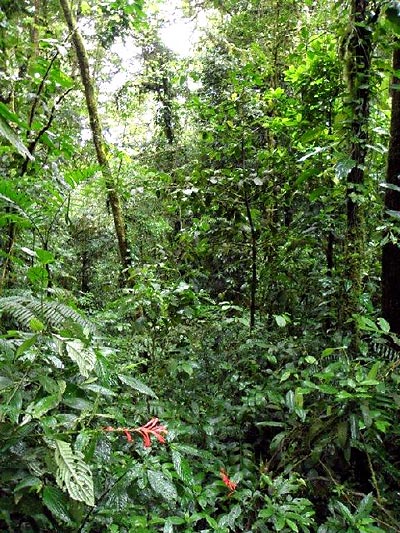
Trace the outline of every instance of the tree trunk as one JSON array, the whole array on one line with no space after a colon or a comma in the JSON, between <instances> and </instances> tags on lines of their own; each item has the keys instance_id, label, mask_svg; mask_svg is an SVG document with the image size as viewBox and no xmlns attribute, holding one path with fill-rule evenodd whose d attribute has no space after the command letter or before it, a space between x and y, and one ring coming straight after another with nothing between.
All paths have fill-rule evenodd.
<instances>
[{"instance_id":1,"label":"tree trunk","mask_svg":"<svg viewBox=\"0 0 400 533\"><path fill-rule=\"evenodd\" d=\"M62 8L66 22L71 34L77 57L84 90L92 135L98 161L106 184L108 201L111 208L123 271L123 279L127 279L129 270L132 265L131 256L126 234L126 228L120 198L116 188L115 182L107 156L100 118L98 112L94 84L90 74L89 63L83 40L77 28L67 0L60 0L60 4Z\"/></svg>"},{"instance_id":2,"label":"tree trunk","mask_svg":"<svg viewBox=\"0 0 400 533\"><path fill-rule=\"evenodd\" d=\"M347 284L343 300L342 316L344 324L350 325L351 341L351 349L354 353L358 351L359 345L359 333L356 321L352 316L360 312L360 302L362 291L362 279L365 256L365 216L363 202L365 179L364 167L367 153L368 125L369 116L371 61L373 45L370 24L370 15L366 0L351 0L350 31L347 40L345 53L346 65L346 76L348 96L347 106L349 130L348 135L350 142L349 155L353 162L353 167L347 176L347 190L346 194L347 214L347 226L345 252L345 276Z\"/></svg>"},{"instance_id":3,"label":"tree trunk","mask_svg":"<svg viewBox=\"0 0 400 533\"><path fill-rule=\"evenodd\" d=\"M382 312L385 319L389 322L392 332L400 335L400 249L399 245L389 241L383 246L382 263ZM391 122L387 169L387 183L389 187L386 191L384 204L386 210L400 211L400 89L399 91L400 77L394 76L393 80ZM393 68L394 72L400 72L400 41L397 41L393 53Z\"/></svg>"}]
</instances>

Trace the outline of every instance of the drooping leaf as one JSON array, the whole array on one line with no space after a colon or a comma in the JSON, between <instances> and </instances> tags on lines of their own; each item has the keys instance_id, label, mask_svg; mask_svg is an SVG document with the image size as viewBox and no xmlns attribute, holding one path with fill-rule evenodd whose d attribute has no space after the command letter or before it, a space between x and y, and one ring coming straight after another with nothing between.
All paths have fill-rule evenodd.
<instances>
[{"instance_id":1,"label":"drooping leaf","mask_svg":"<svg viewBox=\"0 0 400 533\"><path fill-rule=\"evenodd\" d=\"M125 384L143 394L150 396L154 398L158 398L155 392L149 387L138 379L123 375L119 375L119 378L121 382Z\"/></svg>"},{"instance_id":2,"label":"drooping leaf","mask_svg":"<svg viewBox=\"0 0 400 533\"><path fill-rule=\"evenodd\" d=\"M58 467L56 478L57 483L61 489L66 489L71 498L85 503L90 506L94 506L94 491L92 475L90 468L83 460L83 455L79 452L73 452L70 445L65 441L55 440L56 451L55 452L55 460Z\"/></svg>"},{"instance_id":3,"label":"drooping leaf","mask_svg":"<svg viewBox=\"0 0 400 533\"><path fill-rule=\"evenodd\" d=\"M33 160L34 158L26 147L4 118L0 114L0 135L6 138L9 143L14 146L19 153L23 156L29 158L27 159Z\"/></svg>"},{"instance_id":4,"label":"drooping leaf","mask_svg":"<svg viewBox=\"0 0 400 533\"><path fill-rule=\"evenodd\" d=\"M18 347L16 351L16 356L18 357L25 353L30 348L34 345L38 338L38 335L34 334L23 341Z\"/></svg>"},{"instance_id":5,"label":"drooping leaf","mask_svg":"<svg viewBox=\"0 0 400 533\"><path fill-rule=\"evenodd\" d=\"M28 476L24 478L16 485L14 489L14 493L22 491L27 489L36 491L40 490L41 486L42 486L42 482L38 477L34 476Z\"/></svg>"}]
</instances>

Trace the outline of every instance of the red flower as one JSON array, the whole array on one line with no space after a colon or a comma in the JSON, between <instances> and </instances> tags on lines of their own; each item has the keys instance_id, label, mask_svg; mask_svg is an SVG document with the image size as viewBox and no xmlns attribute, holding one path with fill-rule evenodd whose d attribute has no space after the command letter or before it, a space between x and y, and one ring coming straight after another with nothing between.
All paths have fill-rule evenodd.
<instances>
[{"instance_id":1,"label":"red flower","mask_svg":"<svg viewBox=\"0 0 400 533\"><path fill-rule=\"evenodd\" d=\"M124 428L123 427L123 431L126 437L128 442L132 442L132 436L128 429Z\"/></svg>"},{"instance_id":2,"label":"red flower","mask_svg":"<svg viewBox=\"0 0 400 533\"><path fill-rule=\"evenodd\" d=\"M133 430L133 431L137 432L141 435L143 439L143 443L145 447L151 447L151 435L154 435L160 443L166 443L165 439L162 435L162 433L167 434L167 430L166 427L159 424L159 418L152 418L149 422L142 426Z\"/></svg>"},{"instance_id":3,"label":"red flower","mask_svg":"<svg viewBox=\"0 0 400 533\"><path fill-rule=\"evenodd\" d=\"M107 426L103 428L104 431L113 432L120 432L124 433L128 442L132 442L133 440L131 432L136 432L140 434L143 439L143 443L145 447L151 447L151 435L154 435L161 444L166 442L164 437L162 434L167 435L167 430L165 426L159 424L159 418L152 418L149 422L142 426L138 428L125 428L121 427L115 428L111 426Z\"/></svg>"},{"instance_id":4,"label":"red flower","mask_svg":"<svg viewBox=\"0 0 400 533\"><path fill-rule=\"evenodd\" d=\"M221 468L220 471L220 475L224 484L227 486L230 491L228 495L229 496L231 496L236 489L237 485L238 484L234 482L229 478L225 469Z\"/></svg>"}]
</instances>

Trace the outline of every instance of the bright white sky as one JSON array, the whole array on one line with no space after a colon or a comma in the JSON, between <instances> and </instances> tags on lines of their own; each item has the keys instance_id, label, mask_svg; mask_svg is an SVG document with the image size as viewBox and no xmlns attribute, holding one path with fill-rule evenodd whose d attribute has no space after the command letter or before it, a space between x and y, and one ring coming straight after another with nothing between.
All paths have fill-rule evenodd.
<instances>
[{"instance_id":1,"label":"bright white sky","mask_svg":"<svg viewBox=\"0 0 400 533\"><path fill-rule=\"evenodd\" d=\"M162 40L169 49L182 58L189 57L192 53L194 47L200 39L202 32L207 26L207 17L205 13L200 13L196 20L189 20L183 16L181 8L181 0L165 0L158 5L158 11L160 18L166 22L159 33ZM109 95L115 93L130 79L141 70L141 62L136 60L140 53L140 48L136 47L133 42L129 43L128 41L123 42L122 39L117 39L111 48L112 52L118 55L121 59L122 68L112 76L108 82L100 85L99 103L105 102L109 100ZM90 130L82 130L82 138L86 140L91 137ZM119 135L115 130L114 135ZM121 126L115 129L121 129Z\"/></svg>"},{"instance_id":2,"label":"bright white sky","mask_svg":"<svg viewBox=\"0 0 400 533\"><path fill-rule=\"evenodd\" d=\"M198 41L201 34L201 30L207 26L207 18L205 13L201 12L195 21L183 17L180 7L181 2L178 0L167 0L160 10L166 21L168 21L164 28L160 32L160 36L166 46L174 52L182 57L186 57L190 55L194 46Z\"/></svg>"}]
</instances>

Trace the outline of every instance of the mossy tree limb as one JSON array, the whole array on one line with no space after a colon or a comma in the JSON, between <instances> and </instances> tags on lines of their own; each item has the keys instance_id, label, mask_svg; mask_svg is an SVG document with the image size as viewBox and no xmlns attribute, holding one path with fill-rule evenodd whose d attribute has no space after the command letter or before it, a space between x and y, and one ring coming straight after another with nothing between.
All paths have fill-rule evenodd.
<instances>
[{"instance_id":1,"label":"mossy tree limb","mask_svg":"<svg viewBox=\"0 0 400 533\"><path fill-rule=\"evenodd\" d=\"M60 0L60 4L69 30L71 34L79 66L80 74L84 90L92 135L97 157L106 185L108 202L111 208L122 266L125 279L131 264L131 256L126 233L126 229L120 197L117 190L115 180L108 160L101 122L98 109L94 83L91 76L88 57L83 40L78 30L68 2L68 0Z\"/></svg>"}]
</instances>

